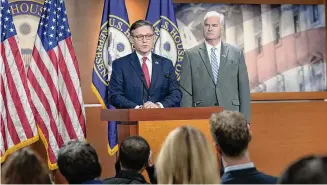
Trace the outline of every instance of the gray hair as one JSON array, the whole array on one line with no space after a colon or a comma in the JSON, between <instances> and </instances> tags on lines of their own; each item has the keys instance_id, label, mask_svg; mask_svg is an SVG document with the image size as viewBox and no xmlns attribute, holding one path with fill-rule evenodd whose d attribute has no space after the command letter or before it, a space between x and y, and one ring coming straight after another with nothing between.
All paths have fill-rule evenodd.
<instances>
[{"instance_id":1,"label":"gray hair","mask_svg":"<svg viewBox=\"0 0 327 185\"><path fill-rule=\"evenodd\" d=\"M203 21L205 21L207 18L212 17L219 17L220 21L220 24L223 25L224 23L224 15L215 11L209 11L209 13L208 11L204 17Z\"/></svg>"}]
</instances>

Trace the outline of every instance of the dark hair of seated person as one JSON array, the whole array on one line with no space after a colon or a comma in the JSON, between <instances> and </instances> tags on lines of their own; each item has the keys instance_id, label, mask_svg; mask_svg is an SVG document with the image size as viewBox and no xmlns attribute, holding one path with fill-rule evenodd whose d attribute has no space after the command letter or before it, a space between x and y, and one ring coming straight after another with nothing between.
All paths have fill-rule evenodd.
<instances>
[{"instance_id":1,"label":"dark hair of seated person","mask_svg":"<svg viewBox=\"0 0 327 185\"><path fill-rule=\"evenodd\" d=\"M327 184L327 156L325 157L313 156L309 156L301 159L290 165L282 174L277 183L278 184Z\"/></svg>"},{"instance_id":2,"label":"dark hair of seated person","mask_svg":"<svg viewBox=\"0 0 327 185\"><path fill-rule=\"evenodd\" d=\"M137 136L130 136L123 140L119 149L119 157L122 168L124 170L139 171L147 167L150 153L150 147L146 140L141 137Z\"/></svg>"},{"instance_id":3,"label":"dark hair of seated person","mask_svg":"<svg viewBox=\"0 0 327 185\"><path fill-rule=\"evenodd\" d=\"M26 147L15 152L6 160L1 168L2 173L1 176L1 183L6 184L50 184L52 183L50 178L49 171L46 165L39 156L30 149Z\"/></svg>"},{"instance_id":4,"label":"dark hair of seated person","mask_svg":"<svg viewBox=\"0 0 327 185\"><path fill-rule=\"evenodd\" d=\"M71 141L67 143L59 150L57 163L58 163L59 170L66 179L70 184L79 184L86 183L100 177L102 170L98 158L98 156L94 148L89 144L83 141L79 141L75 140L76 141Z\"/></svg>"},{"instance_id":5,"label":"dark hair of seated person","mask_svg":"<svg viewBox=\"0 0 327 185\"><path fill-rule=\"evenodd\" d=\"M147 171L149 179L152 184L156 184L157 180L155 174L155 167L152 163L152 158L150 154L150 147L146 140L139 136L131 136L126 138L125 138L121 144L119 150L119 154L115 166L116 173L115 177L109 178L104 179L104 183L109 184L122 184L120 183L127 184L147 184L148 182L144 178L141 173L145 170ZM149 163L150 160L150 165Z\"/></svg>"}]
</instances>

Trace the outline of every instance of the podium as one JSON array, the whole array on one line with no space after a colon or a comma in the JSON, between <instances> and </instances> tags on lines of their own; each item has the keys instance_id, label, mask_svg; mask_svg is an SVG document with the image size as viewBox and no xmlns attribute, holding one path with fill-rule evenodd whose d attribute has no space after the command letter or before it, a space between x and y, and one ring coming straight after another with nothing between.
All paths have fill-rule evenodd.
<instances>
[{"instance_id":1,"label":"podium","mask_svg":"<svg viewBox=\"0 0 327 185\"><path fill-rule=\"evenodd\" d=\"M132 135L139 135L146 139L150 146L153 153L154 160L159 152L162 144L169 132L176 128L180 126L186 125L190 125L202 131L206 136L211 144L213 141L211 137L210 130L209 119L212 113L216 113L221 111L224 109L221 107L192 107L188 108L173 108L151 109L103 109L100 113L100 117L102 121L119 121L120 123L118 126L118 142L120 143L125 138Z\"/></svg>"}]
</instances>

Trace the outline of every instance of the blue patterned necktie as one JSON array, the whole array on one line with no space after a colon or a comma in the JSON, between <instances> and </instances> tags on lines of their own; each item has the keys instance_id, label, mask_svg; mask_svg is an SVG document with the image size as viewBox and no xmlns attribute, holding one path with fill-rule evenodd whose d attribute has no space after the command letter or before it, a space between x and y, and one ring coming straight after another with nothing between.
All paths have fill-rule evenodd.
<instances>
[{"instance_id":1,"label":"blue patterned necktie","mask_svg":"<svg viewBox=\"0 0 327 185\"><path fill-rule=\"evenodd\" d=\"M211 60L212 70L214 78L215 85L216 83L217 85L218 71L219 71L218 58L215 51L218 49L215 48L211 48Z\"/></svg>"}]
</instances>

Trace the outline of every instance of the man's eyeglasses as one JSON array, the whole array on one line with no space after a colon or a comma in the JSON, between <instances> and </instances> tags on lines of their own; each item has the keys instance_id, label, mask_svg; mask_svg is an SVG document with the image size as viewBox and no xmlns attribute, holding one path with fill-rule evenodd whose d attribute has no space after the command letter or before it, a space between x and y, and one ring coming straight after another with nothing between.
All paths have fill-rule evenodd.
<instances>
[{"instance_id":1,"label":"man's eyeglasses","mask_svg":"<svg viewBox=\"0 0 327 185\"><path fill-rule=\"evenodd\" d=\"M141 41L145 38L147 40L151 40L153 38L154 34L151 34L147 35L137 35L132 37L136 38L136 40Z\"/></svg>"}]
</instances>

